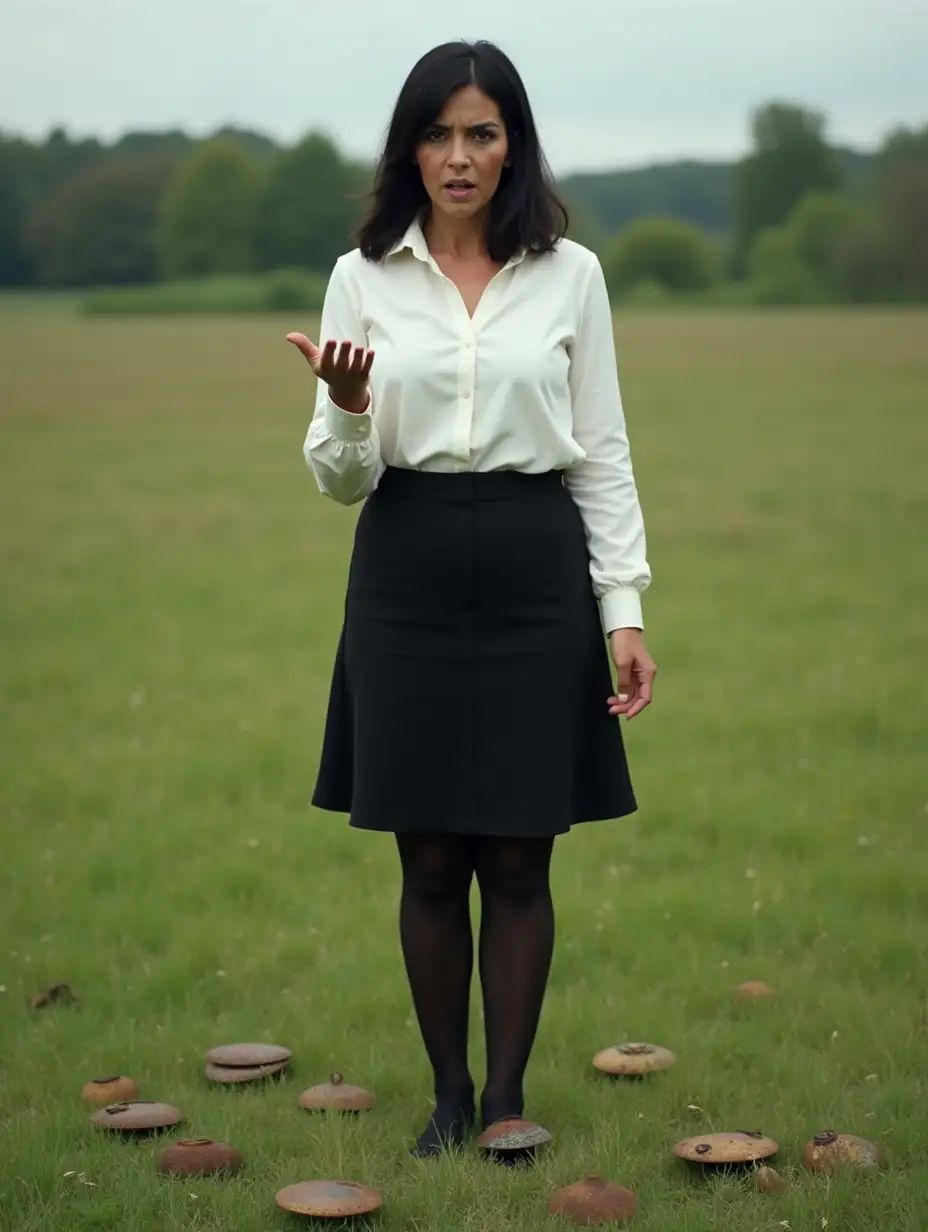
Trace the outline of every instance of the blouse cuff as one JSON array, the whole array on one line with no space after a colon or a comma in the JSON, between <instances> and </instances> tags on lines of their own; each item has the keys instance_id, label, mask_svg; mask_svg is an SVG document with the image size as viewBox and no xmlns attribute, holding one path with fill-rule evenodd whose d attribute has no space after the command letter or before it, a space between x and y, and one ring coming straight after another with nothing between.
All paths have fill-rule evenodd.
<instances>
[{"instance_id":1,"label":"blouse cuff","mask_svg":"<svg viewBox=\"0 0 928 1232\"><path fill-rule=\"evenodd\" d=\"M359 443L369 440L373 426L372 403L364 412L356 413L346 411L335 404L327 394L324 415L327 429L334 438L345 443Z\"/></svg>"},{"instance_id":2,"label":"blouse cuff","mask_svg":"<svg viewBox=\"0 0 928 1232\"><path fill-rule=\"evenodd\" d=\"M600 611L604 631L607 635L618 628L635 628L643 631L643 621L641 595L637 590L629 587L619 587L608 592L600 598Z\"/></svg>"}]
</instances>

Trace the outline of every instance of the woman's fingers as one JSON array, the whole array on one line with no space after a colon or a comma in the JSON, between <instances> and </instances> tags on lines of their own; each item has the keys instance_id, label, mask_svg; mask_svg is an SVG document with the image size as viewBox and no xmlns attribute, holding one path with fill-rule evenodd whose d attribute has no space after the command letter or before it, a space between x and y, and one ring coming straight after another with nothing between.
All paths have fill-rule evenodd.
<instances>
[{"instance_id":1,"label":"woman's fingers","mask_svg":"<svg viewBox=\"0 0 928 1232\"><path fill-rule=\"evenodd\" d=\"M299 333L291 333L286 336L288 342L292 343L304 356L314 369L318 363L321 352L317 346L308 338L304 335Z\"/></svg>"},{"instance_id":2,"label":"woman's fingers","mask_svg":"<svg viewBox=\"0 0 928 1232\"><path fill-rule=\"evenodd\" d=\"M653 685L656 674L656 665L651 661L635 664L636 689L634 698L630 698L630 703L626 713L626 719L630 720L640 713L651 703L653 694Z\"/></svg>"},{"instance_id":3,"label":"woman's fingers","mask_svg":"<svg viewBox=\"0 0 928 1232\"><path fill-rule=\"evenodd\" d=\"M290 333L285 337L302 353L318 376L326 382L343 381L347 378L362 383L367 380L373 363L374 353L361 346L355 346L351 342L328 339L321 348L301 333Z\"/></svg>"},{"instance_id":4,"label":"woman's fingers","mask_svg":"<svg viewBox=\"0 0 928 1232\"><path fill-rule=\"evenodd\" d=\"M627 715L637 700L638 695L636 684L632 684L627 691L622 689L615 695L608 699L609 714L614 716Z\"/></svg>"},{"instance_id":5,"label":"woman's fingers","mask_svg":"<svg viewBox=\"0 0 928 1232\"><path fill-rule=\"evenodd\" d=\"M619 664L618 694L606 699L610 716L624 715L627 721L640 714L652 701L654 680L656 676L656 665L648 660L643 662L636 660L630 665Z\"/></svg>"},{"instance_id":6,"label":"woman's fingers","mask_svg":"<svg viewBox=\"0 0 928 1232\"><path fill-rule=\"evenodd\" d=\"M310 360L318 376L329 383L355 379L360 384L368 378L375 354L362 346L356 346L349 341L327 340L321 349L315 346L301 335L288 335L288 340L293 341Z\"/></svg>"}]
</instances>

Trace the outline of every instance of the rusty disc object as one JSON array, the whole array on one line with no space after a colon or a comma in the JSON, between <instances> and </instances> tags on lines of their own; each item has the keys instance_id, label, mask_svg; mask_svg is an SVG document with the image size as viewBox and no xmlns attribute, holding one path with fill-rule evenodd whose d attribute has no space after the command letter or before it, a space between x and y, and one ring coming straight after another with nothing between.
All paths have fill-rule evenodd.
<instances>
[{"instance_id":1,"label":"rusty disc object","mask_svg":"<svg viewBox=\"0 0 928 1232\"><path fill-rule=\"evenodd\" d=\"M668 1069L678 1062L676 1055L664 1047L649 1043L627 1042L605 1048L597 1053L593 1059L593 1066L600 1072L613 1076L637 1077Z\"/></svg>"},{"instance_id":2,"label":"rusty disc object","mask_svg":"<svg viewBox=\"0 0 928 1232\"><path fill-rule=\"evenodd\" d=\"M184 1116L179 1109L171 1105L154 1101L132 1101L112 1104L98 1110L91 1119L95 1125L109 1129L121 1131L146 1131L170 1127L182 1121Z\"/></svg>"},{"instance_id":3,"label":"rusty disc object","mask_svg":"<svg viewBox=\"0 0 928 1232\"><path fill-rule=\"evenodd\" d=\"M301 1108L312 1111L328 1111L358 1112L373 1109L377 1103L374 1094L358 1086L345 1083L340 1073L332 1072L329 1082L316 1085L306 1090L299 1096L298 1103Z\"/></svg>"},{"instance_id":4,"label":"rusty disc object","mask_svg":"<svg viewBox=\"0 0 928 1232\"><path fill-rule=\"evenodd\" d=\"M746 981L735 988L733 994L736 1001L743 1003L774 997L776 993L772 987L760 981Z\"/></svg>"},{"instance_id":5,"label":"rusty disc object","mask_svg":"<svg viewBox=\"0 0 928 1232\"><path fill-rule=\"evenodd\" d=\"M531 1152L552 1142L554 1137L547 1129L529 1120L519 1117L511 1117L493 1123L476 1138L476 1146L483 1151L501 1154Z\"/></svg>"},{"instance_id":6,"label":"rusty disc object","mask_svg":"<svg viewBox=\"0 0 928 1232\"><path fill-rule=\"evenodd\" d=\"M810 1171L830 1173L845 1169L867 1172L875 1172L886 1166L886 1156L882 1148L873 1142L857 1136L842 1134L830 1130L819 1133L805 1146L802 1156L804 1166Z\"/></svg>"},{"instance_id":7,"label":"rusty disc object","mask_svg":"<svg viewBox=\"0 0 928 1232\"><path fill-rule=\"evenodd\" d=\"M212 1081L223 1084L233 1084L253 1082L281 1073L288 1068L289 1061L280 1061L274 1064L228 1067L208 1062L205 1068L205 1075Z\"/></svg>"},{"instance_id":8,"label":"rusty disc object","mask_svg":"<svg viewBox=\"0 0 928 1232\"><path fill-rule=\"evenodd\" d=\"M318 1218L345 1219L371 1213L382 1206L382 1196L378 1190L350 1182L338 1180L319 1180L299 1183L286 1187L276 1194L276 1203L280 1208L293 1213Z\"/></svg>"},{"instance_id":9,"label":"rusty disc object","mask_svg":"<svg viewBox=\"0 0 928 1232\"><path fill-rule=\"evenodd\" d=\"M789 1183L775 1169L765 1165L755 1169L753 1180L754 1186L759 1192L770 1195L774 1195L786 1192L789 1188Z\"/></svg>"},{"instance_id":10,"label":"rusty disc object","mask_svg":"<svg viewBox=\"0 0 928 1232\"><path fill-rule=\"evenodd\" d=\"M140 1092L139 1084L134 1079L120 1075L115 1075L92 1079L82 1088L82 1098L87 1102L102 1106L123 1102L131 1102L138 1099Z\"/></svg>"},{"instance_id":11,"label":"rusty disc object","mask_svg":"<svg viewBox=\"0 0 928 1232\"><path fill-rule=\"evenodd\" d=\"M772 1157L779 1149L776 1142L758 1132L739 1131L727 1133L715 1133L687 1138L673 1147L673 1155L690 1162L717 1166L745 1164Z\"/></svg>"},{"instance_id":12,"label":"rusty disc object","mask_svg":"<svg viewBox=\"0 0 928 1232\"><path fill-rule=\"evenodd\" d=\"M263 1043L241 1043L214 1047L205 1054L205 1060L214 1065L226 1068L251 1068L290 1062L292 1055L291 1050L282 1046Z\"/></svg>"},{"instance_id":13,"label":"rusty disc object","mask_svg":"<svg viewBox=\"0 0 928 1232\"><path fill-rule=\"evenodd\" d=\"M242 1153L230 1145L203 1138L179 1140L166 1148L158 1158L156 1166L158 1173L183 1177L220 1173L234 1174L240 1171L243 1161Z\"/></svg>"},{"instance_id":14,"label":"rusty disc object","mask_svg":"<svg viewBox=\"0 0 928 1232\"><path fill-rule=\"evenodd\" d=\"M576 1224L586 1226L597 1226L611 1223L625 1224L631 1221L637 1212L637 1198L632 1191L603 1179L598 1173L589 1173L581 1180L556 1192L548 1203L548 1214L560 1216Z\"/></svg>"}]
</instances>

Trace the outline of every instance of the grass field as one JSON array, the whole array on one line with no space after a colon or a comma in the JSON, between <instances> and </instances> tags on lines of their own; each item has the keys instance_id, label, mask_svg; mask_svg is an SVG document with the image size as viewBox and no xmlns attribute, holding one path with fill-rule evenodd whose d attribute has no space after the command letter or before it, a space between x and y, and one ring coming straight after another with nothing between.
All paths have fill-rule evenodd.
<instances>
[{"instance_id":1,"label":"grass field","mask_svg":"<svg viewBox=\"0 0 928 1232\"><path fill-rule=\"evenodd\" d=\"M928 694L921 676L928 626L928 316L902 313L619 316L624 386L656 578L646 606L649 645L661 668L656 704L627 730L641 812L631 821L580 828L557 845L554 874L559 934L550 990L528 1081L528 1113L555 1131L555 1145L532 1172L496 1169L472 1157L420 1164L404 1154L429 1109L429 1084L396 941L397 868L390 837L360 834L309 806L355 515L319 497L300 454L312 394L305 364L283 340L300 319L83 321L22 311L0 321L0 686L0 807L0 1228L24 1232L211 1230L245 1232L297 1226L273 1205L276 1189L297 1180L336 1175L383 1189L383 1230L525 1232L551 1226L544 1209L551 1190L595 1169L638 1192L640 1232L925 1232L928 1207ZM79 1090L91 1076L121 1071L140 1078L143 1097L178 1103L187 1118L180 1134L228 1140L245 1152L247 1168L236 1181L170 1182L154 1173L159 1143L120 1144L91 1127ZM695 1180L669 1153L677 1139L704 1129L760 1129L777 1139L791 1193L762 1198L742 1179ZM292 1076L266 1090L213 1089L201 1075L204 1050L239 1038L280 1041L295 1050ZM824 1127L868 1135L886 1146L890 1168L874 1179L817 1179L797 1168L803 1143ZM589 1060L601 1046L639 1037L677 1050L678 1067L643 1085L598 1082ZM297 1094L335 1069L378 1093L379 1109L353 1122L316 1120L296 1107ZM779 998L749 1010L732 1004L731 986L752 977L776 986ZM59 979L72 985L79 1002L30 1012L27 996ZM483 1070L478 999L472 1030L477 1079Z\"/></svg>"}]
</instances>

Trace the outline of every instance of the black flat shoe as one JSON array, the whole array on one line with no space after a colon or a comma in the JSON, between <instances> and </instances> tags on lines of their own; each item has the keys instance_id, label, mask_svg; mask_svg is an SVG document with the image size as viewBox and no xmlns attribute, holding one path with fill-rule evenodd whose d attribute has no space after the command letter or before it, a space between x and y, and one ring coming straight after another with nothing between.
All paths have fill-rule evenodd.
<instances>
[{"instance_id":1,"label":"black flat shoe","mask_svg":"<svg viewBox=\"0 0 928 1232\"><path fill-rule=\"evenodd\" d=\"M448 1118L440 1118L433 1113L425 1129L408 1153L414 1158L434 1158L448 1151L462 1148L467 1138L473 1130L475 1117L473 1112L466 1110Z\"/></svg>"}]
</instances>

